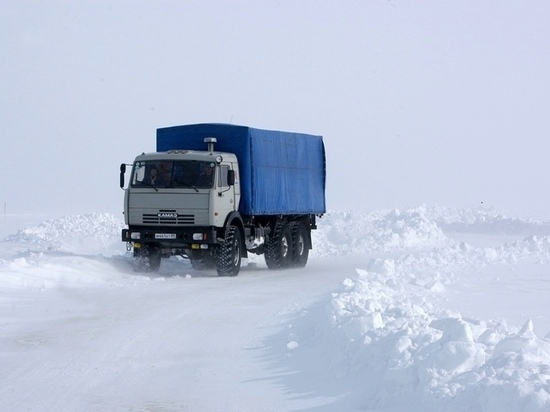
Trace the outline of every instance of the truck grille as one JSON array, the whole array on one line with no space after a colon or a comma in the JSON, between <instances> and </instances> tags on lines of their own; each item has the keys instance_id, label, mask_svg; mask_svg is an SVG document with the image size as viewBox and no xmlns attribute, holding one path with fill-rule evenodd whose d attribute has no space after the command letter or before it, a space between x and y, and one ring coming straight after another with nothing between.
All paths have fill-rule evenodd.
<instances>
[{"instance_id":1,"label":"truck grille","mask_svg":"<svg viewBox=\"0 0 550 412\"><path fill-rule=\"evenodd\" d=\"M144 213L142 219L143 224L175 225L191 225L195 224L195 216L191 214L179 214L174 210L159 210L159 212L150 214Z\"/></svg>"}]
</instances>

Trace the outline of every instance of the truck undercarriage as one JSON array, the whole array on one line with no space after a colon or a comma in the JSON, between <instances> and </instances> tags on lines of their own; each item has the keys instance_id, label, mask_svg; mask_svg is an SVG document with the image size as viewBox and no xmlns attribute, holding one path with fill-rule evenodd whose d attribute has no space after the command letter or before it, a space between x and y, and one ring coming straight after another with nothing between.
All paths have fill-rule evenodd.
<instances>
[{"instance_id":1,"label":"truck undercarriage","mask_svg":"<svg viewBox=\"0 0 550 412\"><path fill-rule=\"evenodd\" d=\"M217 269L219 276L234 276L238 274L236 266L240 266L241 259L246 258L248 252L264 256L269 269L283 269L293 267L302 267L306 265L311 247L311 229L315 227L315 216L301 217L296 215L297 220L275 217L268 218L264 216L253 224L229 225L227 229L212 227L193 227L187 228L164 226L138 226L122 230L122 240L127 242L129 250L133 247L135 260L135 270L141 272L153 272L159 269L160 259L178 256L189 259L194 269Z\"/></svg>"}]
</instances>

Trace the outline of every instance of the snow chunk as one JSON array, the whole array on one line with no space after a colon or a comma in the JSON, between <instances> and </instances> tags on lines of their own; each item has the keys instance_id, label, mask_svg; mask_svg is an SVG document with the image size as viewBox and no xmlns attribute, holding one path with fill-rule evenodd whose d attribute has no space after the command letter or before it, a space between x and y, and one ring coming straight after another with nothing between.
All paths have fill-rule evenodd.
<instances>
[{"instance_id":1,"label":"snow chunk","mask_svg":"<svg viewBox=\"0 0 550 412\"><path fill-rule=\"evenodd\" d=\"M299 346L298 342L294 341L291 341L287 343L287 349L290 350L294 350L298 348Z\"/></svg>"},{"instance_id":2,"label":"snow chunk","mask_svg":"<svg viewBox=\"0 0 550 412\"><path fill-rule=\"evenodd\" d=\"M468 342L473 342L473 334L469 324L461 319L451 318L445 319L437 319L431 322L430 326L443 332L443 334L439 341L440 343L444 343L453 341Z\"/></svg>"}]
</instances>

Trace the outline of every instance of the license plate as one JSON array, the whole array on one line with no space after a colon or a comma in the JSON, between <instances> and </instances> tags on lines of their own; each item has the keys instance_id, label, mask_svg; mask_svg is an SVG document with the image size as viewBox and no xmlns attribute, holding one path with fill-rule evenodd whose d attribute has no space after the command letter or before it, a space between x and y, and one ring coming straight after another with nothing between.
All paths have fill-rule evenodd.
<instances>
[{"instance_id":1,"label":"license plate","mask_svg":"<svg viewBox=\"0 0 550 412\"><path fill-rule=\"evenodd\" d=\"M156 233L155 235L155 239L176 239L176 234L166 233Z\"/></svg>"}]
</instances>

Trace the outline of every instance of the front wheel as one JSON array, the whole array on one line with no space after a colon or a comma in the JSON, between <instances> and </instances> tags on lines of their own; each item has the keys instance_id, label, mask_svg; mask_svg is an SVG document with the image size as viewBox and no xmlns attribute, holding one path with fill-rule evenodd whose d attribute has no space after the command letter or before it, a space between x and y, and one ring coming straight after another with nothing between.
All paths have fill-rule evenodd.
<instances>
[{"instance_id":1,"label":"front wheel","mask_svg":"<svg viewBox=\"0 0 550 412\"><path fill-rule=\"evenodd\" d=\"M227 230L224 242L220 245L217 255L216 253L217 272L219 276L237 276L240 270L242 247L240 230L235 226L230 226Z\"/></svg>"},{"instance_id":2,"label":"front wheel","mask_svg":"<svg viewBox=\"0 0 550 412\"><path fill-rule=\"evenodd\" d=\"M161 256L160 252L157 246L145 244L141 244L139 248L134 247L134 272L157 272L160 266Z\"/></svg>"}]
</instances>

